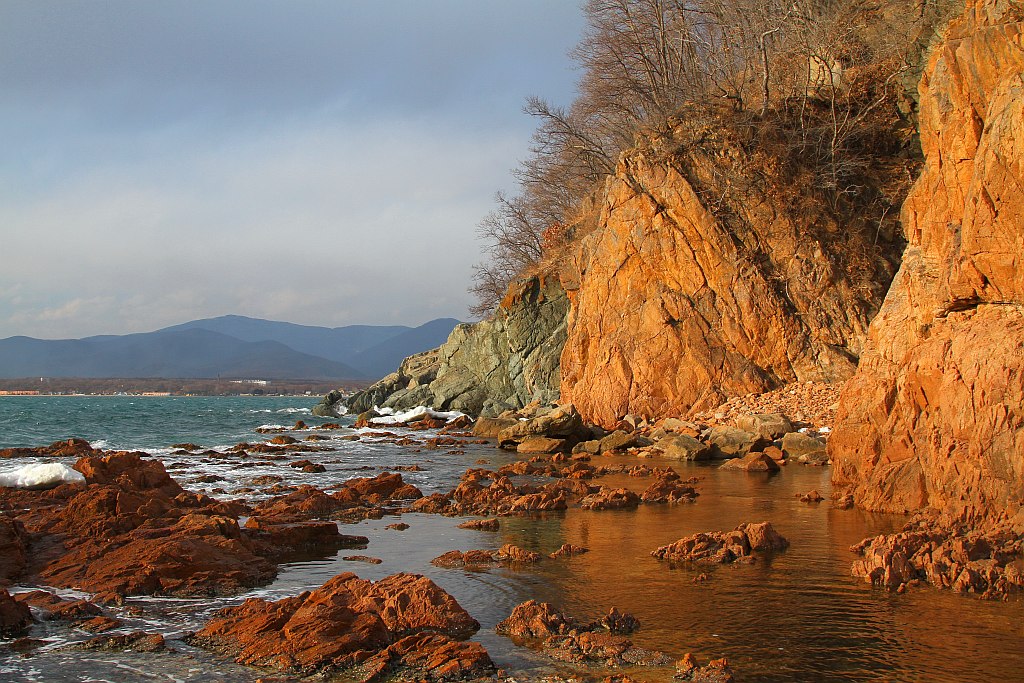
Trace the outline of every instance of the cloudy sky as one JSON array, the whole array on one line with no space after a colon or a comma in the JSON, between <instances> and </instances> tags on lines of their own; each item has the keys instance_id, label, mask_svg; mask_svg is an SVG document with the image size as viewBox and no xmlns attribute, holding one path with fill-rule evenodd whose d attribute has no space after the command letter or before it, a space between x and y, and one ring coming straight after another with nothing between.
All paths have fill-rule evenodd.
<instances>
[{"instance_id":1,"label":"cloudy sky","mask_svg":"<svg viewBox=\"0 0 1024 683\"><path fill-rule=\"evenodd\" d=\"M15 335L61 338L146 331L193 319L231 313L314 325L419 324L440 316L467 319L471 266L481 259L475 226L490 209L495 191L515 188L510 170L527 154L534 121L521 112L526 97L535 94L562 105L572 101L577 74L567 54L579 39L584 23L577 0L38 0L0 0L0 306L0 338Z\"/></svg>"}]
</instances>

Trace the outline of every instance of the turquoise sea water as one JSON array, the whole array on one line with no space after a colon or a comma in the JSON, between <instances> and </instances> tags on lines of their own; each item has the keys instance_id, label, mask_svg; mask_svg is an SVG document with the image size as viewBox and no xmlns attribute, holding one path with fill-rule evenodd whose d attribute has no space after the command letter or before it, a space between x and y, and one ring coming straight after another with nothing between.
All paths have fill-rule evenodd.
<instances>
[{"instance_id":1,"label":"turquoise sea water","mask_svg":"<svg viewBox=\"0 0 1024 683\"><path fill-rule=\"evenodd\" d=\"M252 438L254 429L262 425L272 424L289 426L301 419L316 425L325 421L311 416L310 410L320 397L262 397L258 396L212 397L72 396L0 396L0 448L20 446L37 446L72 437L85 438L98 447L114 449L158 449L177 443L190 442L209 447L231 444Z\"/></svg>"}]
</instances>

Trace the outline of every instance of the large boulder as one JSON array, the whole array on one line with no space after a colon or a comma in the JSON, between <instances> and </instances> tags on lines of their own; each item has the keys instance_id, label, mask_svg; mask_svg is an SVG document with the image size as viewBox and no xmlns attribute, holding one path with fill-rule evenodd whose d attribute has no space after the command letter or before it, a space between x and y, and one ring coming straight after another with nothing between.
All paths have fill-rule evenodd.
<instances>
[{"instance_id":1,"label":"large boulder","mask_svg":"<svg viewBox=\"0 0 1024 683\"><path fill-rule=\"evenodd\" d=\"M770 522L742 524L732 531L698 533L681 539L669 545L661 547L651 553L655 558L677 562L692 562L716 564L733 562L742 558L749 558L753 551L768 552L785 549L789 546L788 540L776 532Z\"/></svg>"},{"instance_id":2,"label":"large boulder","mask_svg":"<svg viewBox=\"0 0 1024 683\"><path fill-rule=\"evenodd\" d=\"M517 444L532 436L542 436L552 438L571 439L575 441L581 441L590 434L574 406L567 404L542 413L530 419L521 420L499 432L498 439L501 446L506 448L510 444Z\"/></svg>"},{"instance_id":3,"label":"large boulder","mask_svg":"<svg viewBox=\"0 0 1024 683\"><path fill-rule=\"evenodd\" d=\"M883 306L873 322L858 372L843 389L829 446L835 495L849 494L867 509L900 512L931 506L971 520L1019 511L1024 495L1024 281L1024 85L1024 20L1018 3L1001 0L968 0L965 13L950 25L943 41L934 49L920 87L920 136L927 163L903 206L902 219L909 241L902 265Z\"/></svg>"},{"instance_id":4,"label":"large boulder","mask_svg":"<svg viewBox=\"0 0 1024 683\"><path fill-rule=\"evenodd\" d=\"M737 417L736 422L737 428L754 433L767 440L775 440L795 430L789 419L783 413L773 413L771 414L748 414Z\"/></svg>"},{"instance_id":5,"label":"large boulder","mask_svg":"<svg viewBox=\"0 0 1024 683\"><path fill-rule=\"evenodd\" d=\"M666 437L657 442L657 447L663 451L664 457L671 459L691 461L698 461L711 459L711 446L689 435L680 434Z\"/></svg>"},{"instance_id":6,"label":"large boulder","mask_svg":"<svg viewBox=\"0 0 1024 683\"><path fill-rule=\"evenodd\" d=\"M316 590L274 602L252 597L239 606L224 609L188 640L191 644L233 656L238 663L304 672L356 666L405 637L421 634L443 635L449 638L465 638L475 632L480 626L452 597L427 578L411 574L396 574L374 582L363 580L350 572L336 576Z\"/></svg>"},{"instance_id":7,"label":"large boulder","mask_svg":"<svg viewBox=\"0 0 1024 683\"><path fill-rule=\"evenodd\" d=\"M727 426L712 427L707 433L706 440L710 447L710 455L712 459L723 459L743 457L754 451L761 451L765 446L769 445L769 441L756 434L743 430Z\"/></svg>"}]
</instances>

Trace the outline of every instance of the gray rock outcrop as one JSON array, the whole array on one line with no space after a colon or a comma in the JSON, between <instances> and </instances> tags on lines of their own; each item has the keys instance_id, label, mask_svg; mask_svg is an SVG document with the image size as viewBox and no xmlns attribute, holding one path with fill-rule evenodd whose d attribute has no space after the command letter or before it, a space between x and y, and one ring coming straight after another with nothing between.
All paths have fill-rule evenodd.
<instances>
[{"instance_id":1,"label":"gray rock outcrop","mask_svg":"<svg viewBox=\"0 0 1024 683\"><path fill-rule=\"evenodd\" d=\"M395 372L344 402L350 412L360 413L377 406L404 410L423 404L440 410L456 410L475 415L496 415L506 410L521 408L535 401L545 404L556 402L559 397L561 351L565 341L569 302L558 280L533 277L514 283L492 318L478 323L458 325L442 347L407 358Z\"/></svg>"}]
</instances>

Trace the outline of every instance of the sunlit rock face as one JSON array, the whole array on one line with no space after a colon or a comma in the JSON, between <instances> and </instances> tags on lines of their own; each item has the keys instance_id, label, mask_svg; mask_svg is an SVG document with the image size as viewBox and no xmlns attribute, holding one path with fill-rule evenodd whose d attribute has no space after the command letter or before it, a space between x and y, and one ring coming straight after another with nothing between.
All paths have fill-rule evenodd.
<instances>
[{"instance_id":1,"label":"sunlit rock face","mask_svg":"<svg viewBox=\"0 0 1024 683\"><path fill-rule=\"evenodd\" d=\"M1024 494L1024 202L1024 9L1008 0L971 0L933 53L920 86L920 126L926 165L904 206L902 217L909 242L903 263L877 318L872 322L859 370L843 391L829 450L835 464L833 481L840 493L852 493L857 503L869 509L895 511L932 507L968 519L1018 513Z\"/></svg>"},{"instance_id":2,"label":"sunlit rock face","mask_svg":"<svg viewBox=\"0 0 1024 683\"><path fill-rule=\"evenodd\" d=\"M734 184L753 183L757 172L740 142L710 130L707 134L720 153L713 160L683 159L642 147L622 155L615 175L608 179L597 229L584 239L576 256L576 277L566 287L573 303L561 363L563 401L574 403L585 419L610 427L627 413L647 417L680 416L717 406L729 397L771 390L791 381L843 381L853 373L871 317L877 310L896 267L899 245L882 234L876 246L860 227L804 196L807 206L796 210L785 196L764 193L761 186L727 190L734 196L728 208L715 200ZM708 188L721 190L713 198Z\"/></svg>"}]
</instances>

